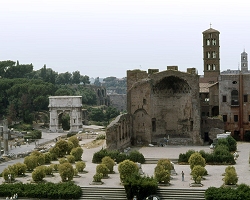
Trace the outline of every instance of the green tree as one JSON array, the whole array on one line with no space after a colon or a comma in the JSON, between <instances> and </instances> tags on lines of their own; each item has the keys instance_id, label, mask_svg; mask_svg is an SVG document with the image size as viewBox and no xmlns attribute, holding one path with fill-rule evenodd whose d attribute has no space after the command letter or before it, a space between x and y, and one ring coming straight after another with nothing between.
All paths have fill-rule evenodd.
<instances>
[{"instance_id":1,"label":"green tree","mask_svg":"<svg viewBox=\"0 0 250 200\"><path fill-rule=\"evenodd\" d=\"M68 149L68 142L62 139L58 141L57 141L55 145L55 148L58 148L58 157L60 157L60 158L65 156Z\"/></svg>"},{"instance_id":2,"label":"green tree","mask_svg":"<svg viewBox=\"0 0 250 200\"><path fill-rule=\"evenodd\" d=\"M69 137L68 141L73 143L74 147L79 147L79 141L76 136L73 136Z\"/></svg>"},{"instance_id":3,"label":"green tree","mask_svg":"<svg viewBox=\"0 0 250 200\"><path fill-rule=\"evenodd\" d=\"M109 172L109 171L108 167L104 164L98 164L96 167L96 173L102 173L103 175L103 177L107 177Z\"/></svg>"},{"instance_id":4,"label":"green tree","mask_svg":"<svg viewBox=\"0 0 250 200\"><path fill-rule=\"evenodd\" d=\"M195 165L197 166L194 166L191 172L192 177L195 183L199 183L201 182L201 178L205 175L206 171L207 170L203 167L199 165Z\"/></svg>"},{"instance_id":5,"label":"green tree","mask_svg":"<svg viewBox=\"0 0 250 200\"><path fill-rule=\"evenodd\" d=\"M82 76L81 75L80 80L84 85L89 84L90 84L89 77L90 76L88 76L84 75L86 76Z\"/></svg>"},{"instance_id":6,"label":"green tree","mask_svg":"<svg viewBox=\"0 0 250 200\"><path fill-rule=\"evenodd\" d=\"M59 168L59 173L61 177L62 181L62 182L71 181L73 179L74 173L74 169L70 163L62 163L64 164L60 164L58 168Z\"/></svg>"},{"instance_id":7,"label":"green tree","mask_svg":"<svg viewBox=\"0 0 250 200\"><path fill-rule=\"evenodd\" d=\"M27 168L27 166L23 163L18 162L18 163L12 165L11 169L14 169L10 171L14 171L16 176L24 176L26 172Z\"/></svg>"},{"instance_id":8,"label":"green tree","mask_svg":"<svg viewBox=\"0 0 250 200\"><path fill-rule=\"evenodd\" d=\"M80 84L80 80L81 76L79 71L76 71L72 72L72 83L75 84Z\"/></svg>"},{"instance_id":9,"label":"green tree","mask_svg":"<svg viewBox=\"0 0 250 200\"><path fill-rule=\"evenodd\" d=\"M80 161L83 153L83 149L81 147L77 147L72 149L70 154L74 156L76 161Z\"/></svg>"},{"instance_id":10,"label":"green tree","mask_svg":"<svg viewBox=\"0 0 250 200\"><path fill-rule=\"evenodd\" d=\"M103 110L99 108L96 108L92 109L92 110L90 114L89 118L94 121L100 121L98 122L104 121L105 116L104 115Z\"/></svg>"},{"instance_id":11,"label":"green tree","mask_svg":"<svg viewBox=\"0 0 250 200\"><path fill-rule=\"evenodd\" d=\"M68 139L68 145L67 154L70 154L71 150L74 148L74 144L70 141Z\"/></svg>"},{"instance_id":12,"label":"green tree","mask_svg":"<svg viewBox=\"0 0 250 200\"><path fill-rule=\"evenodd\" d=\"M81 161L77 161L79 162L76 162L75 166L78 171L79 172L83 172L86 166L85 162Z\"/></svg>"},{"instance_id":13,"label":"green tree","mask_svg":"<svg viewBox=\"0 0 250 200\"><path fill-rule=\"evenodd\" d=\"M157 181L157 182L161 183L165 183L165 184L170 182L170 174L169 170L165 169L163 165L157 165L155 168L154 175Z\"/></svg>"},{"instance_id":14,"label":"green tree","mask_svg":"<svg viewBox=\"0 0 250 200\"><path fill-rule=\"evenodd\" d=\"M113 170L115 163L113 159L108 156L104 156L106 157L102 158L102 164L105 164L109 170L109 173L111 173L115 170Z\"/></svg>"},{"instance_id":15,"label":"green tree","mask_svg":"<svg viewBox=\"0 0 250 200\"><path fill-rule=\"evenodd\" d=\"M2 175L5 181L8 182L9 180L9 175L12 183L13 180L14 181L16 176L15 171L14 171L9 168L5 168L2 173Z\"/></svg>"},{"instance_id":16,"label":"green tree","mask_svg":"<svg viewBox=\"0 0 250 200\"><path fill-rule=\"evenodd\" d=\"M118 168L118 170L120 174L120 179L122 183L125 179L127 177L135 173L138 173L139 171L139 169L137 165L132 161L128 160L124 160L123 162L119 163Z\"/></svg>"},{"instance_id":17,"label":"green tree","mask_svg":"<svg viewBox=\"0 0 250 200\"><path fill-rule=\"evenodd\" d=\"M40 166L36 167L32 173L32 179L36 182L44 180L42 179L45 178L46 173L45 172L45 166Z\"/></svg>"},{"instance_id":18,"label":"green tree","mask_svg":"<svg viewBox=\"0 0 250 200\"><path fill-rule=\"evenodd\" d=\"M68 155L67 158L68 162L71 163L75 163L75 157L72 155Z\"/></svg>"},{"instance_id":19,"label":"green tree","mask_svg":"<svg viewBox=\"0 0 250 200\"><path fill-rule=\"evenodd\" d=\"M105 118L109 125L110 120L116 117L120 114L119 110L115 109L117 108L112 107L108 107L105 112Z\"/></svg>"},{"instance_id":20,"label":"green tree","mask_svg":"<svg viewBox=\"0 0 250 200\"><path fill-rule=\"evenodd\" d=\"M38 158L36 160L37 162L37 166L44 165L45 163L45 155L42 153L38 151L33 151L30 156L34 156Z\"/></svg>"},{"instance_id":21,"label":"green tree","mask_svg":"<svg viewBox=\"0 0 250 200\"><path fill-rule=\"evenodd\" d=\"M235 167L231 166L228 166L225 170L226 174L225 172L224 183L226 185L233 185L237 184L238 180L238 177L236 172Z\"/></svg>"},{"instance_id":22,"label":"green tree","mask_svg":"<svg viewBox=\"0 0 250 200\"><path fill-rule=\"evenodd\" d=\"M190 157L188 161L190 166L191 170L195 167L193 166L199 165L203 167L205 167L206 163L205 159L204 159L200 153L196 152L194 153L193 153Z\"/></svg>"},{"instance_id":23,"label":"green tree","mask_svg":"<svg viewBox=\"0 0 250 200\"><path fill-rule=\"evenodd\" d=\"M37 157L33 155L32 157L31 155L24 158L24 163L27 167L28 172L29 171L33 171L38 165L37 164L38 160L37 162L38 158Z\"/></svg>"}]
</instances>

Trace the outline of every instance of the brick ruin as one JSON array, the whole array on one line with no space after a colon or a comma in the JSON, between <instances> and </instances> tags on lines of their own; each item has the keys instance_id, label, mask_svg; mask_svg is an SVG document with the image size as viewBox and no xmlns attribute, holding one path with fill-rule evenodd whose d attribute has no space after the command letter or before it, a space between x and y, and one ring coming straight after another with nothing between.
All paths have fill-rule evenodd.
<instances>
[{"instance_id":1,"label":"brick ruin","mask_svg":"<svg viewBox=\"0 0 250 200\"><path fill-rule=\"evenodd\" d=\"M199 88L199 77L195 68L188 68L186 72L179 72L177 66L168 66L166 70L161 72L157 69L149 69L148 72L139 70L127 70L127 114L116 117L118 118L110 124L107 129L107 148L112 149L116 149L125 148L130 145L151 144L159 144L161 140L168 139L168 144L202 144L203 142L200 135L200 111Z\"/></svg>"}]
</instances>

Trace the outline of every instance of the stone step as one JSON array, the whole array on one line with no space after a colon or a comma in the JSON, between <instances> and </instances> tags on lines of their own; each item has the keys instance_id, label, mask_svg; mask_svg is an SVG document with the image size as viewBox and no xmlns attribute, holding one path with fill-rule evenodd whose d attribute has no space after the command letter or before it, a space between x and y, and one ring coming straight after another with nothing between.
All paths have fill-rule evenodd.
<instances>
[{"instance_id":1,"label":"stone step","mask_svg":"<svg viewBox=\"0 0 250 200\"><path fill-rule=\"evenodd\" d=\"M115 187L117 188L111 187L81 187L82 189L82 193L83 193L81 198L79 199L97 200L105 199L108 200L127 200L125 190L123 187Z\"/></svg>"},{"instance_id":2,"label":"stone step","mask_svg":"<svg viewBox=\"0 0 250 200\"><path fill-rule=\"evenodd\" d=\"M205 200L205 189L174 189L162 188L158 188L157 193L158 196L162 199L167 199L184 200Z\"/></svg>"}]
</instances>

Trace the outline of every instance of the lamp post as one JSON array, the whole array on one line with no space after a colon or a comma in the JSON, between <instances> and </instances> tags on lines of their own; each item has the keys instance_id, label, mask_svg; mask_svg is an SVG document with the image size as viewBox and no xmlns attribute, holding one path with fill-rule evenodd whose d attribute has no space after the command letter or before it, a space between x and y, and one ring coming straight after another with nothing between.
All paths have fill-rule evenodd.
<instances>
[{"instance_id":1,"label":"lamp post","mask_svg":"<svg viewBox=\"0 0 250 200\"><path fill-rule=\"evenodd\" d=\"M8 174L8 178L10 184L11 182L11 174Z\"/></svg>"}]
</instances>

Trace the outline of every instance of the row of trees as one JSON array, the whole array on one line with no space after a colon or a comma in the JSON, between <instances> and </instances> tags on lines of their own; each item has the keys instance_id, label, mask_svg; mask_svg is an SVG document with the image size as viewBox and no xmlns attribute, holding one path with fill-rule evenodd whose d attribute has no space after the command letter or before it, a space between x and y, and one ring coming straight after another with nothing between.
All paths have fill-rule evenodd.
<instances>
[{"instance_id":1,"label":"row of trees","mask_svg":"<svg viewBox=\"0 0 250 200\"><path fill-rule=\"evenodd\" d=\"M82 83L85 85L90 83L89 78L87 75L81 75L79 71L60 73L56 72L50 68L47 68L45 64L41 69L40 69L36 71L33 70L33 65L31 64L19 64L19 61L16 62L9 60L5 61L0 61L0 77L9 79L20 78L35 79L39 79L49 83L56 84L63 84L61 85L70 84L78 84Z\"/></svg>"},{"instance_id":2,"label":"row of trees","mask_svg":"<svg viewBox=\"0 0 250 200\"><path fill-rule=\"evenodd\" d=\"M72 180L74 176L78 174L78 172L83 172L86 165L82 160L81 162L81 157L83 153L83 149L79 146L79 142L76 136L71 136L67 141L62 139L57 142L54 147L50 149L48 153L42 153L37 151L33 151L29 156L25 157L24 163L18 163L11 165L4 169L2 174L5 180L9 182L9 176L11 173L11 181L14 181L16 177L20 176L24 176L27 171L32 172L32 178L35 182L42 181L46 175L52 175L53 171L58 171L60 175L63 182ZM59 164L51 164L51 160L59 160ZM72 164L76 162L75 166L75 170L72 165ZM45 164L48 165L50 166L45 166Z\"/></svg>"}]
</instances>

